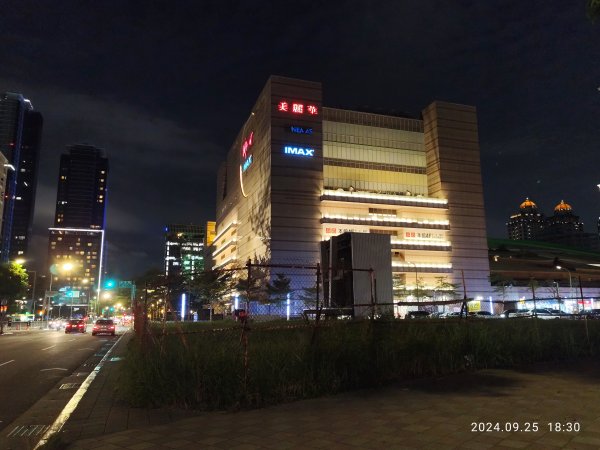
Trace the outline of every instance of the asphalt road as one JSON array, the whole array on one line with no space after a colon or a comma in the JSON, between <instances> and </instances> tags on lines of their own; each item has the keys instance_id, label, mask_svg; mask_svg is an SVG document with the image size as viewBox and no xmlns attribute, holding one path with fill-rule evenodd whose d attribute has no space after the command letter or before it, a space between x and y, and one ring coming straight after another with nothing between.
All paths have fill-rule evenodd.
<instances>
[{"instance_id":1,"label":"asphalt road","mask_svg":"<svg viewBox=\"0 0 600 450\"><path fill-rule=\"evenodd\" d=\"M70 375L91 356L95 354L107 340L115 340L119 337L101 336L91 336L91 325L87 325L87 333L77 333L65 334L64 330L42 330L36 329L0 335L0 431L31 407L39 398L43 396L64 377Z\"/></svg>"}]
</instances>

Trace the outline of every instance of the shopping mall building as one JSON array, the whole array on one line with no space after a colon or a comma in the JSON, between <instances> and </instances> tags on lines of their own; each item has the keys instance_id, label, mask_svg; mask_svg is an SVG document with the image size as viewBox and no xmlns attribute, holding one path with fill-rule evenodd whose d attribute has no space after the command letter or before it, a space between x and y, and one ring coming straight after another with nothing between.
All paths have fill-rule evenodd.
<instances>
[{"instance_id":1,"label":"shopping mall building","mask_svg":"<svg viewBox=\"0 0 600 450\"><path fill-rule=\"evenodd\" d=\"M218 173L217 206L217 234L214 242L213 267L228 268L243 266L249 259L275 263L316 264L320 259L320 242L347 231L390 235L392 270L396 285L403 285L408 290L414 289L419 279L420 289L436 286L442 276L448 282L466 287L468 297L486 299L490 296L488 250L486 236L476 109L469 106L434 101L422 111L422 119L409 118L332 108L322 106L322 83L272 76L258 97Z\"/></svg>"}]
</instances>

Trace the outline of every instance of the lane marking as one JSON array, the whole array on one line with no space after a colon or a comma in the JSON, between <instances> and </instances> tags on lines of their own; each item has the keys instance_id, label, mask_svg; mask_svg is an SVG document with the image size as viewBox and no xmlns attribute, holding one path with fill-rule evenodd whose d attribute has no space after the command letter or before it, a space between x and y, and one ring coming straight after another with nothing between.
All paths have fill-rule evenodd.
<instances>
[{"instance_id":1,"label":"lane marking","mask_svg":"<svg viewBox=\"0 0 600 450\"><path fill-rule=\"evenodd\" d=\"M55 347L56 347L56 344L42 349L41 349L42 351L45 350Z\"/></svg>"},{"instance_id":2,"label":"lane marking","mask_svg":"<svg viewBox=\"0 0 600 450\"><path fill-rule=\"evenodd\" d=\"M47 369L42 369L39 371L59 370L66 371L69 369L63 368L45 368Z\"/></svg>"},{"instance_id":3,"label":"lane marking","mask_svg":"<svg viewBox=\"0 0 600 450\"><path fill-rule=\"evenodd\" d=\"M96 377L114 349L121 339L126 333L123 333L115 342L111 348L107 352L98 364L86 378L54 422L35 446L33 450L37 450L48 442L49 438L60 431L71 415L75 410L79 403L83 398L86 392Z\"/></svg>"},{"instance_id":4,"label":"lane marking","mask_svg":"<svg viewBox=\"0 0 600 450\"><path fill-rule=\"evenodd\" d=\"M0 364L0 366L2 366L13 362L16 360L11 360Z\"/></svg>"}]
</instances>

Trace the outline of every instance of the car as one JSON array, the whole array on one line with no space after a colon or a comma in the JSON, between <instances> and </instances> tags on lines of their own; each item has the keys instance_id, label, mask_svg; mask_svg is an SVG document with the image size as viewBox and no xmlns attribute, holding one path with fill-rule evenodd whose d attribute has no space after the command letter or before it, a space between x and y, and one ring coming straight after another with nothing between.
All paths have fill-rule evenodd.
<instances>
[{"instance_id":1,"label":"car","mask_svg":"<svg viewBox=\"0 0 600 450\"><path fill-rule=\"evenodd\" d=\"M439 316L442 318L459 318L461 314L460 312L445 312L447 313L443 313Z\"/></svg>"},{"instance_id":2,"label":"car","mask_svg":"<svg viewBox=\"0 0 600 450\"><path fill-rule=\"evenodd\" d=\"M107 334L115 336L115 322L111 319L98 319L95 323L92 330L92 335L94 336L98 334Z\"/></svg>"},{"instance_id":3,"label":"car","mask_svg":"<svg viewBox=\"0 0 600 450\"><path fill-rule=\"evenodd\" d=\"M405 316L405 319L422 319L429 318L431 314L427 311L415 310L417 311L408 311Z\"/></svg>"},{"instance_id":4,"label":"car","mask_svg":"<svg viewBox=\"0 0 600 450\"><path fill-rule=\"evenodd\" d=\"M561 318L570 318L571 316L571 314L565 312L560 310L561 309L550 309L550 312L555 315Z\"/></svg>"},{"instance_id":5,"label":"car","mask_svg":"<svg viewBox=\"0 0 600 450\"><path fill-rule=\"evenodd\" d=\"M549 320L554 319L558 319L561 317L557 315L552 313L550 309L544 308L535 308L537 309L532 309L528 311L528 316L534 316L538 318L538 319Z\"/></svg>"},{"instance_id":6,"label":"car","mask_svg":"<svg viewBox=\"0 0 600 450\"><path fill-rule=\"evenodd\" d=\"M84 320L82 319L70 319L66 322L65 327L65 333L78 332L85 333L86 331L86 325Z\"/></svg>"},{"instance_id":7,"label":"car","mask_svg":"<svg viewBox=\"0 0 600 450\"><path fill-rule=\"evenodd\" d=\"M581 319L585 319L600 320L600 309L588 309L584 310L580 310L579 315Z\"/></svg>"},{"instance_id":8,"label":"car","mask_svg":"<svg viewBox=\"0 0 600 450\"><path fill-rule=\"evenodd\" d=\"M487 311L476 311L474 312L469 312L469 316L472 317L483 318L485 319L494 318L497 316L494 316L491 312Z\"/></svg>"},{"instance_id":9,"label":"car","mask_svg":"<svg viewBox=\"0 0 600 450\"><path fill-rule=\"evenodd\" d=\"M529 315L529 311L525 309L507 309L500 314L500 317L505 318L520 317Z\"/></svg>"},{"instance_id":10,"label":"car","mask_svg":"<svg viewBox=\"0 0 600 450\"><path fill-rule=\"evenodd\" d=\"M48 322L48 328L51 329L56 330L58 331L64 327L64 321L61 319L54 319Z\"/></svg>"}]
</instances>

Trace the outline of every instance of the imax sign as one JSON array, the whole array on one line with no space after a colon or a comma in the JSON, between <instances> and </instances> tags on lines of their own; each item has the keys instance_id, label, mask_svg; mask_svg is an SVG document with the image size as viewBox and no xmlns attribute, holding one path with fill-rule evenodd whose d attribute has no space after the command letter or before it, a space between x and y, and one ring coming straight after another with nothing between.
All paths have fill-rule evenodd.
<instances>
[{"instance_id":1,"label":"imax sign","mask_svg":"<svg viewBox=\"0 0 600 450\"><path fill-rule=\"evenodd\" d=\"M284 152L285 154L301 156L312 157L314 156L315 149L311 148L306 148L289 146L285 146L284 148Z\"/></svg>"}]
</instances>

